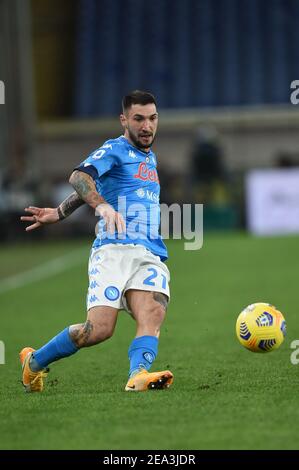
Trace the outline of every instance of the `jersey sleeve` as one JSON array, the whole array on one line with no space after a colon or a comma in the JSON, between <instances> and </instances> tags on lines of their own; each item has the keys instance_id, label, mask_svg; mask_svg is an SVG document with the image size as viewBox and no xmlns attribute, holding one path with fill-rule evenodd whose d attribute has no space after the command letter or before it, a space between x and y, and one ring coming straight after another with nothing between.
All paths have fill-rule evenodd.
<instances>
[{"instance_id":1,"label":"jersey sleeve","mask_svg":"<svg viewBox=\"0 0 299 470\"><path fill-rule=\"evenodd\" d=\"M109 148L104 148L108 146L101 147L93 152L79 165L74 169L77 170L82 171L88 174L95 179L96 177L100 177L112 169L116 165L118 165L118 157L113 150L111 145L109 145Z\"/></svg>"}]
</instances>

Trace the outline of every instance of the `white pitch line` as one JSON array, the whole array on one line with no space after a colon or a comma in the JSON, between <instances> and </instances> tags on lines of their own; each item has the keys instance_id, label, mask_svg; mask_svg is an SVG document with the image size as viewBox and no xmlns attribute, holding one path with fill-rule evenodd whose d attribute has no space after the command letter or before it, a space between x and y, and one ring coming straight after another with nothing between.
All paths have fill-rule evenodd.
<instances>
[{"instance_id":1,"label":"white pitch line","mask_svg":"<svg viewBox=\"0 0 299 470\"><path fill-rule=\"evenodd\" d=\"M0 294L10 291L41 280L46 279L56 274L63 272L76 265L86 262L87 264L87 259L86 250L84 250L84 259L83 257L83 249L79 249L67 254L46 262L29 270L7 278L0 281Z\"/></svg>"}]
</instances>

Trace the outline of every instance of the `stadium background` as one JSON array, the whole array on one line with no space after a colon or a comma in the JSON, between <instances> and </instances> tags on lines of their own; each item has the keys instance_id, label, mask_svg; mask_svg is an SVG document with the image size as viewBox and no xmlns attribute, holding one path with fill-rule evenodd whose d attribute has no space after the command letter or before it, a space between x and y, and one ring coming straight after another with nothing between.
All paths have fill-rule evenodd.
<instances>
[{"instance_id":1,"label":"stadium background","mask_svg":"<svg viewBox=\"0 0 299 470\"><path fill-rule=\"evenodd\" d=\"M298 448L298 370L290 363L291 341L299 337L297 318L298 237L298 190L285 194L282 190L284 174L295 175L299 166L298 107L290 103L291 82L299 78L299 2L295 0L160 0L145 3L135 0L1 0L0 5L0 79L5 83L5 104L0 106L0 319L0 339L5 346L5 364L1 364L0 449L82 448L107 449L203 449ZM162 203L204 203L204 246L199 252L185 252L181 241L169 240L172 299L162 337L157 367L172 367L177 381L169 392L126 396L122 391L127 369L127 347L135 329L128 316L121 315L115 338L52 367L49 384L43 396L26 396L22 393L17 352L28 343L37 348L66 325L83 320L85 314L86 264L95 224L93 213L84 207L65 222L28 234L18 219L26 205L55 206L72 190L66 181L73 167L104 140L121 134L118 118L122 94L135 88L151 90L159 100L160 125L154 151L158 154ZM243 350L235 339L234 326L238 312L254 301L270 301L285 313L289 334L279 352L260 357ZM280 168L282 185L272 198L284 201L284 213L275 236L257 237L250 230L246 181L251 171Z\"/></svg>"}]
</instances>

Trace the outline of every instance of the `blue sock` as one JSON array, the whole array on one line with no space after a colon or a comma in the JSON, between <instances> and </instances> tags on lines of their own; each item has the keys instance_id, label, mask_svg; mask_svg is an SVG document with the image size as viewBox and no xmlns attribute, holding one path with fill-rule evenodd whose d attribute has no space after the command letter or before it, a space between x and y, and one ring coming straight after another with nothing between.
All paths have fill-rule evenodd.
<instances>
[{"instance_id":1,"label":"blue sock","mask_svg":"<svg viewBox=\"0 0 299 470\"><path fill-rule=\"evenodd\" d=\"M130 362L130 368L129 375L130 377L140 369L142 368L148 370L149 370L151 366L157 355L158 349L158 338L154 336L142 336L134 339L131 344L129 348L128 354Z\"/></svg>"},{"instance_id":2,"label":"blue sock","mask_svg":"<svg viewBox=\"0 0 299 470\"><path fill-rule=\"evenodd\" d=\"M78 349L72 340L69 333L69 327L67 327L45 345L33 353L32 358L30 362L30 368L34 371L40 370L46 367L51 363L60 359L64 357L70 356L78 351Z\"/></svg>"}]
</instances>

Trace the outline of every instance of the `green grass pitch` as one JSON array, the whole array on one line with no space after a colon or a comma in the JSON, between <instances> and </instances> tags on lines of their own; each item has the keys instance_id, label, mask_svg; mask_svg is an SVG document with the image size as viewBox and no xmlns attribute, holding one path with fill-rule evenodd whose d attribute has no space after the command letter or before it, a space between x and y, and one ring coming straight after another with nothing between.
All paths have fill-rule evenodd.
<instances>
[{"instance_id":1,"label":"green grass pitch","mask_svg":"<svg viewBox=\"0 0 299 470\"><path fill-rule=\"evenodd\" d=\"M22 387L18 351L27 344L38 348L67 325L84 321L87 280L87 262L90 240L52 243L38 242L21 246L5 246L0 249L0 280L80 248L82 252L82 261L60 273L0 294L0 340L5 343L5 364L0 366L0 449L277 449L298 449L299 413L299 366L290 364L291 342L299 337L298 307L299 251L298 237L256 239L244 234L216 234L206 236L202 250L185 252L181 241L168 241L172 299L162 331L158 357L152 370L168 368L174 372L175 380L171 390L136 393L124 393L128 367L127 350L135 332L135 324L125 312L120 313L115 335L108 341L52 365L43 394L25 394ZM235 337L235 324L238 314L246 305L258 301L272 302L286 315L287 337L279 350L268 354L255 354L243 349Z\"/></svg>"}]
</instances>

